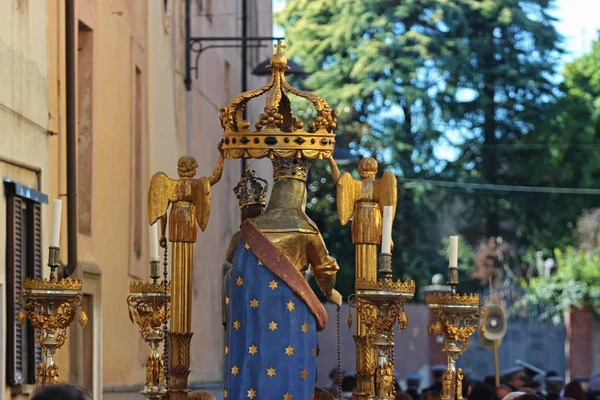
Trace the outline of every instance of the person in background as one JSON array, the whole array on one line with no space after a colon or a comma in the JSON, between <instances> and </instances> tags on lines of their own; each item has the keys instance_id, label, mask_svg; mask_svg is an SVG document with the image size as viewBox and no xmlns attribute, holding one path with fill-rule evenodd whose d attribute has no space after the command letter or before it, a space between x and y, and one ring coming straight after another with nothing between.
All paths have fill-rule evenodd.
<instances>
[{"instance_id":1,"label":"person in background","mask_svg":"<svg viewBox=\"0 0 600 400\"><path fill-rule=\"evenodd\" d=\"M587 396L588 400L595 400L599 398L600 398L600 370L594 370L588 380L588 391Z\"/></svg>"},{"instance_id":2,"label":"person in background","mask_svg":"<svg viewBox=\"0 0 600 400\"><path fill-rule=\"evenodd\" d=\"M526 393L519 391L515 391L517 392L512 392L507 394L502 398L499 399L502 400L517 400L515 399L522 397L520 396L526 395Z\"/></svg>"},{"instance_id":3,"label":"person in background","mask_svg":"<svg viewBox=\"0 0 600 400\"><path fill-rule=\"evenodd\" d=\"M355 394L357 387L357 382L356 378L354 374L348 374L343 377L341 391L342 389L341 398L343 400L351 398L353 394Z\"/></svg>"},{"instance_id":4,"label":"person in background","mask_svg":"<svg viewBox=\"0 0 600 400\"><path fill-rule=\"evenodd\" d=\"M441 364L440 365L436 365L431 368L432 376L434 383L430 386L424 389L422 393L424 394L428 392L435 392L442 393L442 382L443 374L447 366Z\"/></svg>"},{"instance_id":5,"label":"person in background","mask_svg":"<svg viewBox=\"0 0 600 400\"><path fill-rule=\"evenodd\" d=\"M441 400L441 394L440 392L432 391L431 391L423 393L420 397L419 400Z\"/></svg>"},{"instance_id":6,"label":"person in background","mask_svg":"<svg viewBox=\"0 0 600 400\"><path fill-rule=\"evenodd\" d=\"M66 384L56 384L42 387L35 393L31 400L91 400L91 398L84 389L72 385Z\"/></svg>"},{"instance_id":7,"label":"person in background","mask_svg":"<svg viewBox=\"0 0 600 400\"><path fill-rule=\"evenodd\" d=\"M324 389L319 387L315 387L315 389L313 399L316 400L335 400L335 399L334 395L330 392ZM336 371L337 373L337 368Z\"/></svg>"},{"instance_id":8,"label":"person in background","mask_svg":"<svg viewBox=\"0 0 600 400\"><path fill-rule=\"evenodd\" d=\"M587 400L586 395L580 383L576 381L572 381L566 385L563 396L565 398L576 400Z\"/></svg>"},{"instance_id":9,"label":"person in background","mask_svg":"<svg viewBox=\"0 0 600 400\"><path fill-rule=\"evenodd\" d=\"M188 394L188 400L216 400L215 396L213 395L209 392L201 390L197 390Z\"/></svg>"},{"instance_id":10,"label":"person in background","mask_svg":"<svg viewBox=\"0 0 600 400\"><path fill-rule=\"evenodd\" d=\"M526 394L521 394L517 396L512 398L512 400L545 400L543 396L532 393L524 393Z\"/></svg>"},{"instance_id":11,"label":"person in background","mask_svg":"<svg viewBox=\"0 0 600 400\"><path fill-rule=\"evenodd\" d=\"M412 400L412 399L408 394L401 392L397 392L395 396L395 400Z\"/></svg>"},{"instance_id":12,"label":"person in background","mask_svg":"<svg viewBox=\"0 0 600 400\"><path fill-rule=\"evenodd\" d=\"M516 367L506 371L503 375L503 380L506 385L510 387L512 392L519 391L521 388L526 386L527 382L527 376L523 373L523 369L520 367Z\"/></svg>"},{"instance_id":13,"label":"person in background","mask_svg":"<svg viewBox=\"0 0 600 400\"><path fill-rule=\"evenodd\" d=\"M481 382L475 382L472 386L472 388L468 397L468 400L495 400L495 392L493 387Z\"/></svg>"},{"instance_id":14,"label":"person in background","mask_svg":"<svg viewBox=\"0 0 600 400\"><path fill-rule=\"evenodd\" d=\"M532 379L530 385L535 394L542 396L543 396L542 389L542 383L544 379L544 376L540 374L536 374Z\"/></svg>"},{"instance_id":15,"label":"person in background","mask_svg":"<svg viewBox=\"0 0 600 400\"><path fill-rule=\"evenodd\" d=\"M335 393L339 392L340 379L343 379L343 376L347 373L342 368L341 372L336 366L335 368L331 370L328 376L330 380L330 382L329 386L325 388L327 391L335 395Z\"/></svg>"},{"instance_id":16,"label":"person in background","mask_svg":"<svg viewBox=\"0 0 600 400\"><path fill-rule=\"evenodd\" d=\"M411 373L407 374L405 380L406 380L407 390L404 392L408 395L414 400L418 400L419 395L418 392L420 384L421 379L421 375L418 373Z\"/></svg>"},{"instance_id":17,"label":"person in background","mask_svg":"<svg viewBox=\"0 0 600 400\"><path fill-rule=\"evenodd\" d=\"M553 376L551 377L547 377L545 381L546 391L546 397L545 395L546 400L559 400L561 397L561 393L564 387L564 379L558 376Z\"/></svg>"},{"instance_id":18,"label":"person in background","mask_svg":"<svg viewBox=\"0 0 600 400\"><path fill-rule=\"evenodd\" d=\"M495 389L496 395L496 399L501 400L505 398L506 396L512 392L513 392L512 388L504 384L499 386Z\"/></svg>"}]
</instances>

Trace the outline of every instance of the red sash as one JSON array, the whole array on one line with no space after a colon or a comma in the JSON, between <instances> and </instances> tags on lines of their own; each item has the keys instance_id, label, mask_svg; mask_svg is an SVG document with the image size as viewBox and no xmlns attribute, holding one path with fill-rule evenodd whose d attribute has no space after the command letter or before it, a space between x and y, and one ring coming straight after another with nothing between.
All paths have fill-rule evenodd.
<instances>
[{"instance_id":1,"label":"red sash","mask_svg":"<svg viewBox=\"0 0 600 400\"><path fill-rule=\"evenodd\" d=\"M267 238L263 234L250 219L247 219L241 227L241 232L242 236L252 251L262 264L278 277L295 293L299 296L316 318L317 331L321 331L326 327L328 320L328 315L322 304L312 290L302 273L300 273L290 259Z\"/></svg>"}]
</instances>

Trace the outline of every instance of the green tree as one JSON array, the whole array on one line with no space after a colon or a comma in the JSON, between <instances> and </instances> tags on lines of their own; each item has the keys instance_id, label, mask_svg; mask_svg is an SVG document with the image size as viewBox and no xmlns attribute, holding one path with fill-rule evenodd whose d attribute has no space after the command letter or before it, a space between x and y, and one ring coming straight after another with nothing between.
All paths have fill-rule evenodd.
<instances>
[{"instance_id":1,"label":"green tree","mask_svg":"<svg viewBox=\"0 0 600 400\"><path fill-rule=\"evenodd\" d=\"M565 66L564 80L560 87L563 94L549 112L549 117L522 142L526 150L520 157L518 171L519 175L526 176L531 184L539 186L585 188L597 188L600 180L600 41L596 41L590 53ZM520 196L522 200L515 203L520 216L519 223L528 234L530 244L538 249L547 248L563 248L574 243L574 237L571 233L571 227L583 210L598 205L598 196L551 194L529 194Z\"/></svg>"},{"instance_id":2,"label":"green tree","mask_svg":"<svg viewBox=\"0 0 600 400\"><path fill-rule=\"evenodd\" d=\"M455 2L456 8L445 18L449 31L446 37L456 45L448 47L452 54L444 58L442 68L448 71L445 90L441 95L448 101L443 104L448 127L461 133L460 154L457 160L447 165L443 175L451 179L481 181L491 184L529 184L529 174L515 174L517 163L522 161L511 151L504 151L508 146L520 143L547 117L557 94L555 76L560 54L559 37L554 27L554 18L548 15L554 0L460 0ZM485 192L479 192L469 196L474 205L471 209L473 221L479 220L484 227L485 236L506 236L510 241L517 236L520 227L501 228L500 221L517 219L515 203L517 199L509 193L497 192L493 195Z\"/></svg>"}]
</instances>

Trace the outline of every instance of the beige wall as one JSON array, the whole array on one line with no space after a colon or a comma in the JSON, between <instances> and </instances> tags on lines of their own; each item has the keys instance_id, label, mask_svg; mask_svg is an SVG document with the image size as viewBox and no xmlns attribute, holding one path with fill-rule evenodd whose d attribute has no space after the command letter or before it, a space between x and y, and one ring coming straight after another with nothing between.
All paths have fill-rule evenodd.
<instances>
[{"instance_id":1,"label":"beige wall","mask_svg":"<svg viewBox=\"0 0 600 400\"><path fill-rule=\"evenodd\" d=\"M0 160L0 177L9 179L48 194L49 149L47 92L48 88L48 61L46 35L46 5L42 1L34 7L28 2L1 1L0 6L0 158L9 158L41 169L41 187L38 187L38 180L35 173L24 168L10 165ZM0 217L0 298L1 354L6 355L5 269L6 265L6 217ZM0 359L0 398L10 398L10 388L6 388L5 356ZM43 205L43 243L47 245L48 219L48 207ZM6 215L6 197L0 194L0 215Z\"/></svg>"},{"instance_id":2,"label":"beige wall","mask_svg":"<svg viewBox=\"0 0 600 400\"><path fill-rule=\"evenodd\" d=\"M97 0L79 0L75 2L76 28L79 21L92 29L93 42L91 118L93 143L91 154L92 181L78 181L78 190L91 193L91 235L78 233L78 273L84 278L84 291L94 296L95 361L98 365L94 378L95 398L101 398L101 388L142 384L143 380L143 366L147 352L136 327L129 321L126 301L129 283L140 275L145 275L148 256L148 229L143 229L142 252L138 260L131 250L132 220L133 206L142 207L145 216L145 201L132 206L132 132L135 128L134 113L135 67L142 71L144 99L147 95L146 22L146 3L132 0L114 0L109 2ZM65 101L66 79L64 49L65 19L64 3L48 0L49 68L51 85L49 98L51 125L58 135L52 139L51 156L52 171L50 175L51 197L66 192L66 114ZM68 343L58 354L63 380L82 385L85 367L81 358L84 337L79 327L70 328ZM148 173L148 142L146 138L143 147L142 193L147 193ZM142 102L142 125L148 133L147 103ZM64 207L62 237L66 250L66 207ZM62 251L62 257L66 262L66 251Z\"/></svg>"}]
</instances>

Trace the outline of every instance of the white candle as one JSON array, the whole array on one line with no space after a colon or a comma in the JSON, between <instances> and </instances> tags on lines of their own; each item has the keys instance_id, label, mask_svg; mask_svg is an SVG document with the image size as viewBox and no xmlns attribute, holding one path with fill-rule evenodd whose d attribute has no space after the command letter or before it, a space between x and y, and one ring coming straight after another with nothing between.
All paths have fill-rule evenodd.
<instances>
[{"instance_id":1,"label":"white candle","mask_svg":"<svg viewBox=\"0 0 600 400\"><path fill-rule=\"evenodd\" d=\"M61 220L62 204L62 200L58 199L53 200L53 215L52 228L51 241L50 246L55 247L60 247L60 232Z\"/></svg>"},{"instance_id":2,"label":"white candle","mask_svg":"<svg viewBox=\"0 0 600 400\"><path fill-rule=\"evenodd\" d=\"M160 260L159 256L158 245L158 223L156 223L150 226L150 260L153 261L158 261Z\"/></svg>"},{"instance_id":3,"label":"white candle","mask_svg":"<svg viewBox=\"0 0 600 400\"><path fill-rule=\"evenodd\" d=\"M382 241L381 253L386 254L391 254L392 225L393 223L393 206L384 206L383 211Z\"/></svg>"},{"instance_id":4,"label":"white candle","mask_svg":"<svg viewBox=\"0 0 600 400\"><path fill-rule=\"evenodd\" d=\"M458 236L450 236L449 249L449 267L458 267Z\"/></svg>"}]
</instances>

